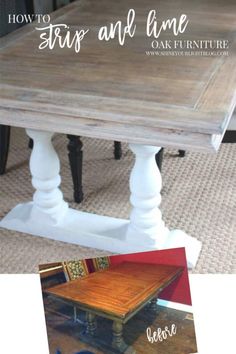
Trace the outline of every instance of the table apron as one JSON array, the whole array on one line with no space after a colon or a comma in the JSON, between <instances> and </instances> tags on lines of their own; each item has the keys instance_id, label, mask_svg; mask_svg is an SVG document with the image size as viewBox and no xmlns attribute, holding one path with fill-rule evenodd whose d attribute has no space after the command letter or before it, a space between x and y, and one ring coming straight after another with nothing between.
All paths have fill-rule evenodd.
<instances>
[{"instance_id":1,"label":"table apron","mask_svg":"<svg viewBox=\"0 0 236 354\"><path fill-rule=\"evenodd\" d=\"M121 322L123 324L127 323L130 319L134 316L143 308L148 304L148 302L152 300L157 297L159 291L157 290L149 296L137 307L125 317L124 318L117 316L113 314L110 314L106 312L95 309L85 305L81 305L81 304L77 302L72 300L68 300L55 295L49 294L49 297L57 300L65 304L74 306L81 310L85 311L86 312L90 312L98 316L112 320Z\"/></svg>"}]
</instances>

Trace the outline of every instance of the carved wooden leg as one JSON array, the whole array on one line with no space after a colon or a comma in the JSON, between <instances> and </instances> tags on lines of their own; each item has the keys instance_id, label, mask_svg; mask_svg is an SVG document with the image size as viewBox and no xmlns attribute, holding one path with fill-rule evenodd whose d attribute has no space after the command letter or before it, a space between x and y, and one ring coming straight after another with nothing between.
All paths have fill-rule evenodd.
<instances>
[{"instance_id":1,"label":"carved wooden leg","mask_svg":"<svg viewBox=\"0 0 236 354\"><path fill-rule=\"evenodd\" d=\"M119 142L115 141L114 144L114 157L116 160L120 160L122 156L122 151L121 142Z\"/></svg>"},{"instance_id":2,"label":"carved wooden leg","mask_svg":"<svg viewBox=\"0 0 236 354\"><path fill-rule=\"evenodd\" d=\"M29 149L33 149L33 139L30 138L28 142L28 147Z\"/></svg>"},{"instance_id":3,"label":"carved wooden leg","mask_svg":"<svg viewBox=\"0 0 236 354\"><path fill-rule=\"evenodd\" d=\"M130 200L132 207L130 218L130 222L127 229L126 236L127 243L133 244L135 248L138 243L140 249L144 250L153 249L161 249L185 247L189 268L193 267L196 263L201 247L201 243L196 239L189 236L184 232L178 229L170 231L165 225L160 208L162 180L161 175L155 160L155 155L160 151L161 147L148 146L142 145L130 144L130 147L136 157L134 166L130 178L130 187L131 195Z\"/></svg>"},{"instance_id":4,"label":"carved wooden leg","mask_svg":"<svg viewBox=\"0 0 236 354\"><path fill-rule=\"evenodd\" d=\"M123 327L122 323L118 321L114 321L113 324L113 328L112 326L113 331L113 335L112 346L115 350L116 349L122 353L126 350L128 346L127 345L124 341L123 338Z\"/></svg>"},{"instance_id":5,"label":"carved wooden leg","mask_svg":"<svg viewBox=\"0 0 236 354\"><path fill-rule=\"evenodd\" d=\"M157 309L157 298L155 298L151 300L150 303L150 309L154 311L158 310Z\"/></svg>"},{"instance_id":6,"label":"carved wooden leg","mask_svg":"<svg viewBox=\"0 0 236 354\"><path fill-rule=\"evenodd\" d=\"M155 155L156 163L159 169L160 172L162 168L163 156L164 150L162 147L159 152Z\"/></svg>"},{"instance_id":7,"label":"carved wooden leg","mask_svg":"<svg viewBox=\"0 0 236 354\"><path fill-rule=\"evenodd\" d=\"M180 157L184 157L186 152L184 151L186 150L178 150L179 154Z\"/></svg>"},{"instance_id":8,"label":"carved wooden leg","mask_svg":"<svg viewBox=\"0 0 236 354\"><path fill-rule=\"evenodd\" d=\"M92 336L96 335L95 334L96 328L97 327L96 324L96 317L93 313L87 312L86 315L86 320L87 324L86 333Z\"/></svg>"},{"instance_id":9,"label":"carved wooden leg","mask_svg":"<svg viewBox=\"0 0 236 354\"><path fill-rule=\"evenodd\" d=\"M4 174L6 170L7 161L8 157L9 148L10 136L10 126L0 125L0 175Z\"/></svg>"},{"instance_id":10,"label":"carved wooden leg","mask_svg":"<svg viewBox=\"0 0 236 354\"><path fill-rule=\"evenodd\" d=\"M32 182L33 186L36 190L33 197L33 201L32 216L35 212L37 219L42 221L42 225L45 220L50 223L55 223L60 222L67 210L68 206L63 199L62 193L58 187L60 186L61 180L59 173L60 165L58 157L53 147L51 140L53 133L26 129L27 133L34 141L32 153L30 159L30 169L32 176Z\"/></svg>"},{"instance_id":11,"label":"carved wooden leg","mask_svg":"<svg viewBox=\"0 0 236 354\"><path fill-rule=\"evenodd\" d=\"M83 146L82 142L78 136L71 135L67 135L68 139L69 139L68 148L69 153L68 153L71 170L74 192L74 201L80 204L83 200L82 179L82 175L83 153Z\"/></svg>"},{"instance_id":12,"label":"carved wooden leg","mask_svg":"<svg viewBox=\"0 0 236 354\"><path fill-rule=\"evenodd\" d=\"M77 322L77 309L75 305L73 308L74 317L73 315L74 319L74 322Z\"/></svg>"},{"instance_id":13,"label":"carved wooden leg","mask_svg":"<svg viewBox=\"0 0 236 354\"><path fill-rule=\"evenodd\" d=\"M136 157L135 164L131 173L130 182L130 188L131 194L130 201L133 208L130 217L130 223L127 232L128 241L136 243L141 242L147 246L155 246L158 248L169 232L168 228L165 226L159 206L161 201L161 188L162 184L161 175L155 160L155 156L161 149L161 147L157 147L131 144L130 147Z\"/></svg>"}]
</instances>

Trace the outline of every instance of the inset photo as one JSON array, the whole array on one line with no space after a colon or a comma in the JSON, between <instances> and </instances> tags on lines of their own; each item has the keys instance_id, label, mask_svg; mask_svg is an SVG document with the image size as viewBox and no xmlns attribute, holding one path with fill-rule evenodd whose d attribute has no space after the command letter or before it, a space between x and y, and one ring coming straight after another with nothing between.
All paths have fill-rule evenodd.
<instances>
[{"instance_id":1,"label":"inset photo","mask_svg":"<svg viewBox=\"0 0 236 354\"><path fill-rule=\"evenodd\" d=\"M188 354L197 353L197 348L190 291L185 251L184 247L173 249L85 259L80 259L40 265L39 270L41 282L50 354L75 354L79 353L96 354L124 353L129 354Z\"/></svg>"}]
</instances>

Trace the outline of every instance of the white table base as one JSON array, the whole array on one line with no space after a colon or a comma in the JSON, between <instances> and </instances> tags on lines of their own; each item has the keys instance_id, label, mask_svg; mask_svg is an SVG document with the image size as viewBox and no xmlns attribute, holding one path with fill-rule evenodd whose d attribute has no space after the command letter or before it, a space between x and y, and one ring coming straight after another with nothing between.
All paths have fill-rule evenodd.
<instances>
[{"instance_id":1,"label":"white table base","mask_svg":"<svg viewBox=\"0 0 236 354\"><path fill-rule=\"evenodd\" d=\"M136 145L130 145L131 150L136 154L136 161L131 174L130 181L131 196L130 201L133 208L130 216L130 220L126 220L77 211L68 207L59 188L60 182L59 170L60 166L58 157L51 142L53 133L31 130L27 130L28 135L35 141L30 161L30 168L32 176L32 183L36 191L33 197L33 201L25 204L19 204L2 219L0 226L8 229L45 237L57 240L119 253L125 253L161 249L185 247L187 256L188 266L191 268L195 266L201 249L201 243L196 239L189 236L182 231L178 230L169 231L165 225L159 207L161 200L161 175L156 165L155 155L160 149L159 147Z\"/></svg>"}]
</instances>

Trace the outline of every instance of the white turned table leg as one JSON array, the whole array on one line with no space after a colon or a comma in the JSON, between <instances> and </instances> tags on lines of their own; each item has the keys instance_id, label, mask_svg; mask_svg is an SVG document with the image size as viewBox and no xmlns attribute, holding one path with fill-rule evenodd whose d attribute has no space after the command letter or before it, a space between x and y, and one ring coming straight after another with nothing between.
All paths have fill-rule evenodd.
<instances>
[{"instance_id":1,"label":"white turned table leg","mask_svg":"<svg viewBox=\"0 0 236 354\"><path fill-rule=\"evenodd\" d=\"M60 169L60 163L56 152L51 141L53 133L49 132L39 131L27 129L26 131L29 137L33 139L34 142L30 160L30 169L32 177L32 185L36 190L33 197L32 217L36 217L42 219L42 222L45 222L54 224L60 222L63 218L68 208L67 204L63 199L62 193L58 187L60 186L61 180L59 173Z\"/></svg>"},{"instance_id":2,"label":"white turned table leg","mask_svg":"<svg viewBox=\"0 0 236 354\"><path fill-rule=\"evenodd\" d=\"M161 201L161 191L162 181L160 172L156 164L155 155L160 149L160 147L147 146L130 144L130 148L136 156L135 163L130 178L130 188L131 194L130 201L133 208L130 217L130 223L127 229L126 238L129 243L143 247L143 250L152 249L161 249L185 247L188 265L191 268L195 266L201 249L201 242L185 233L181 230L174 230L170 231L165 225L159 208Z\"/></svg>"},{"instance_id":3,"label":"white turned table leg","mask_svg":"<svg viewBox=\"0 0 236 354\"><path fill-rule=\"evenodd\" d=\"M127 241L135 243L139 242L155 247L160 246L160 239L166 238L169 232L162 219L162 214L159 208L161 201L161 194L162 180L161 175L155 160L155 154L162 148L158 147L148 146L130 144L130 148L136 157L134 166L130 178L130 188L131 194L130 201L133 208L130 217L130 223L127 232Z\"/></svg>"}]
</instances>

